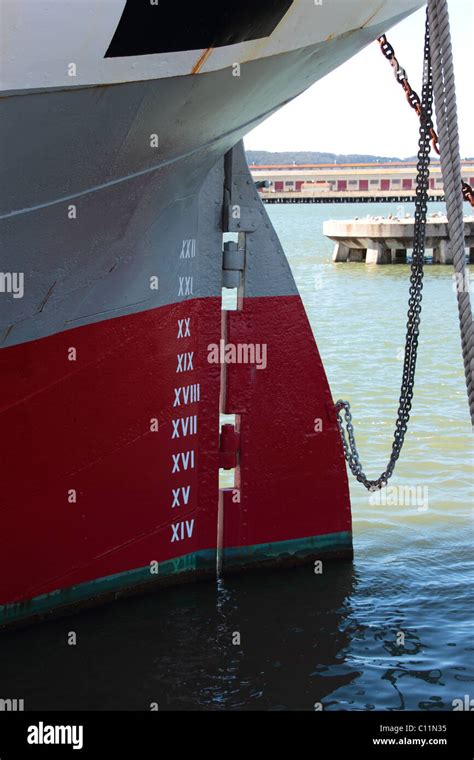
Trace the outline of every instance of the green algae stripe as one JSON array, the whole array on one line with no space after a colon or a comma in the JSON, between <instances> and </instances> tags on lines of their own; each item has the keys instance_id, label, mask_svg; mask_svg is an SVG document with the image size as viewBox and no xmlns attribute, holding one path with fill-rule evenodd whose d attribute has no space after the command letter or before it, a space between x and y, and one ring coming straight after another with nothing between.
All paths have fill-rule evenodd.
<instances>
[{"instance_id":1,"label":"green algae stripe","mask_svg":"<svg viewBox=\"0 0 474 760\"><path fill-rule=\"evenodd\" d=\"M216 550L203 550L159 563L158 574L151 574L150 565L139 568L99 578L66 588L57 590L28 600L4 605L0 605L0 626L25 618L51 611L59 607L73 605L112 593L151 583L157 583L160 579L186 572L212 570L216 564Z\"/></svg>"},{"instance_id":2,"label":"green algae stripe","mask_svg":"<svg viewBox=\"0 0 474 760\"><path fill-rule=\"evenodd\" d=\"M352 532L341 532L284 541L225 549L225 565L248 564L251 560L260 561L274 559L284 560L286 558L310 556L322 551L329 551L350 550L352 546Z\"/></svg>"},{"instance_id":3,"label":"green algae stripe","mask_svg":"<svg viewBox=\"0 0 474 760\"><path fill-rule=\"evenodd\" d=\"M214 573L216 566L216 550L212 549L199 551L159 563L158 574L151 573L149 565L139 568L88 581L68 588L61 589L24 601L0 605L0 626L34 616L44 614L60 607L77 604L112 593L151 583L156 584L160 579L183 573L191 573L195 571ZM350 549L352 545L352 537L350 532L337 533L299 539L225 549L225 563L232 566L273 559L309 555L319 551L333 551Z\"/></svg>"}]
</instances>

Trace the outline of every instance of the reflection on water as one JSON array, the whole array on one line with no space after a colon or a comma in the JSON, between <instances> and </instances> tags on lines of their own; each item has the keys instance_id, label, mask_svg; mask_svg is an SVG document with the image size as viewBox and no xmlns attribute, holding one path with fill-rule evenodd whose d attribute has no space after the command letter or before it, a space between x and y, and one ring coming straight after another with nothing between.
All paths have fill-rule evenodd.
<instances>
[{"instance_id":1,"label":"reflection on water","mask_svg":"<svg viewBox=\"0 0 474 760\"><path fill-rule=\"evenodd\" d=\"M354 590L354 571L351 563L328 565L324 575L314 575L312 567L274 573L266 572L174 589L84 613L79 616L4 636L1 657L2 691L24 694L28 708L147 709L156 701L161 709L314 709L314 702L324 702L332 691L352 681L359 674L344 661L351 640L346 628L351 612L349 601ZM77 632L77 647L66 646L67 633L73 630Z\"/></svg>"},{"instance_id":2,"label":"reflection on water","mask_svg":"<svg viewBox=\"0 0 474 760\"><path fill-rule=\"evenodd\" d=\"M376 503L359 484L351 482L354 528L355 562L326 564L322 575L314 575L312 567L258 573L166 590L0 637L0 697L24 698L26 709L147 709L156 702L161 710L221 709L312 710L321 702L325 710L451 710L452 700L474 695L472 616L472 443L463 378L454 291L449 267L431 266L426 270L417 380L410 427L393 482L401 496L407 486L424 495L422 502ZM362 264L331 264L332 243L321 238L324 219L393 213L393 206L292 206L270 207L270 213L285 246L324 361L334 395L352 402L357 434L369 476L378 475L387 461L398 400L408 289L407 266L368 267ZM67 633L76 631L77 646L67 646Z\"/></svg>"},{"instance_id":3,"label":"reflection on water","mask_svg":"<svg viewBox=\"0 0 474 760\"><path fill-rule=\"evenodd\" d=\"M26 709L92 709L147 710L156 702L161 710L256 710L315 710L319 702L325 710L355 709L360 710L451 709L451 700L472 691L472 672L465 663L471 651L468 634L439 612L446 604L423 593L419 583L411 587L410 568L402 575L398 564L384 569L365 562L326 563L323 575L314 575L311 567L256 573L164 591L3 636L0 663L2 693L25 698ZM67 635L75 630L77 646L67 646ZM404 631L404 645L396 637Z\"/></svg>"}]
</instances>

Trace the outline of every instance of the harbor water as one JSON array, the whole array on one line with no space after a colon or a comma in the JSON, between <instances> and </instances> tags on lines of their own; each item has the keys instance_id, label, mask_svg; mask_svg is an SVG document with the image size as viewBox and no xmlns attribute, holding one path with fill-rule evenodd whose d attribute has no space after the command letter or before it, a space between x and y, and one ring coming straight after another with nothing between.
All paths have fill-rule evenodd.
<instances>
[{"instance_id":1,"label":"harbor water","mask_svg":"<svg viewBox=\"0 0 474 760\"><path fill-rule=\"evenodd\" d=\"M474 648L472 625L472 439L463 374L456 301L451 266L426 266L418 366L412 415L406 441L389 491L371 495L351 477L355 561L324 565L320 574L311 567L264 572L163 590L0 636L0 696L24 699L25 709L202 710L453 710L453 699L474 698ZM349 399L364 467L369 477L378 477L388 461L399 396L407 309L409 266L403 265L332 264L333 243L321 235L324 220L398 213L396 204L298 205L267 206L285 249L306 308L335 398ZM443 210L442 204L430 204L429 212ZM71 631L76 634L76 645L69 645ZM407 203L401 213L414 211Z\"/></svg>"}]
</instances>

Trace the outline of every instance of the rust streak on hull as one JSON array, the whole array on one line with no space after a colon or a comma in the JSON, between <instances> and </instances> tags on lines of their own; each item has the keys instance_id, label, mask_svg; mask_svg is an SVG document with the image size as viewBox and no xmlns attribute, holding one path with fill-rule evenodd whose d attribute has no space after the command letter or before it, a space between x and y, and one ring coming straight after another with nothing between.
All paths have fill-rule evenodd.
<instances>
[{"instance_id":1,"label":"rust streak on hull","mask_svg":"<svg viewBox=\"0 0 474 760\"><path fill-rule=\"evenodd\" d=\"M198 60L194 66L192 70L192 74L196 74L199 73L202 67L209 57L213 51L214 47L208 47L203 53Z\"/></svg>"}]
</instances>

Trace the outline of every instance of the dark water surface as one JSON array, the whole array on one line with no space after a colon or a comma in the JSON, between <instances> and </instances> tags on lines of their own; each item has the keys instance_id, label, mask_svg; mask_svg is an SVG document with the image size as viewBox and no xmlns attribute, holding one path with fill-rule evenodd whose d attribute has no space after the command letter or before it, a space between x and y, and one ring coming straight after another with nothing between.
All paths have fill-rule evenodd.
<instances>
[{"instance_id":1,"label":"dark water surface","mask_svg":"<svg viewBox=\"0 0 474 760\"><path fill-rule=\"evenodd\" d=\"M474 698L474 664L472 568L472 442L464 387L455 301L450 267L426 267L418 375L410 430L393 482L397 490L388 504L376 503L362 487L352 481L355 561L325 565L323 575L315 575L311 567L253 574L162 591L0 637L0 697L24 698L26 709L149 709L152 702L161 709L313 710L315 703L322 703L325 710L452 710L452 699ZM321 236L323 220L395 212L396 206L271 206L270 213L286 249L322 355L335 398L349 398L353 407L357 432L369 476L377 476L386 464L398 399L406 314L408 268L404 266L376 267L331 263L332 244ZM76 631L77 646L67 646L67 634Z\"/></svg>"}]
</instances>

